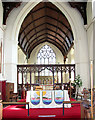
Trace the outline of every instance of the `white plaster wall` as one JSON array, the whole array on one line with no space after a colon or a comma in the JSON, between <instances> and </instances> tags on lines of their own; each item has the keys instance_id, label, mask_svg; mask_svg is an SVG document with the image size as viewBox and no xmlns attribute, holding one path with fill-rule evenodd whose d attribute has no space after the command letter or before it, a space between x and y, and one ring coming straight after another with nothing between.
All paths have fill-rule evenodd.
<instances>
[{"instance_id":1,"label":"white plaster wall","mask_svg":"<svg viewBox=\"0 0 95 120\"><path fill-rule=\"evenodd\" d=\"M74 47L72 47L67 56L66 60L66 64L75 64L75 60L74 53Z\"/></svg>"},{"instance_id":2,"label":"white plaster wall","mask_svg":"<svg viewBox=\"0 0 95 120\"><path fill-rule=\"evenodd\" d=\"M91 63L91 60L94 60L94 42L93 42L93 16L92 16L92 3L91 2L88 2L88 4L87 4L87 16L88 16L88 22L87 22L87 26L86 29L87 29L87 37L88 37L88 50L89 50L89 67ZM95 78L95 75L93 75L93 78ZM94 68L93 70L95 69L95 67ZM89 70L90 71L91 69ZM91 76L91 73L90 73ZM94 66L95 66L95 65ZM90 83L91 83L91 82Z\"/></svg>"},{"instance_id":3,"label":"white plaster wall","mask_svg":"<svg viewBox=\"0 0 95 120\"><path fill-rule=\"evenodd\" d=\"M93 47L93 64L94 62L93 67L93 73L95 73L95 53L94 55L95 49L95 0L91 0L93 1L92 12L93 24L93 41L91 41L91 43ZM93 80L94 83L94 88L95 86L95 74L93 75L94 81Z\"/></svg>"},{"instance_id":4,"label":"white plaster wall","mask_svg":"<svg viewBox=\"0 0 95 120\"><path fill-rule=\"evenodd\" d=\"M83 20L80 14L76 9L72 8L71 8L69 4L65 2L66 3L58 2L54 2L54 3L65 15L70 23L71 26L73 31L74 37L74 41L75 41L74 45L75 51L75 58L76 68L77 74L80 74L83 80L83 86L88 87L89 85L89 75L88 52L88 47L87 40L86 31L83 24ZM11 68L11 63L14 67L15 71L16 71L17 57L17 46L18 36L20 28L21 25L25 17L33 7L34 7L38 4L40 0L36 1L38 2L30 2L26 4L27 3L22 3L22 4L19 8L15 8L9 15L9 16L7 20L7 24L5 34L5 68L6 78L9 80L14 81L16 82L16 72L14 74L13 71L12 71L11 75L8 70L8 65L10 65L10 69L12 70L13 68ZM15 76L15 78L12 80L11 79L12 77L10 76ZM50 0L51 2L54 0ZM11 50L16 49L13 51ZM14 56L15 58L12 57ZM6 53L7 51L7 55ZM16 86L15 87L16 89Z\"/></svg>"},{"instance_id":5,"label":"white plaster wall","mask_svg":"<svg viewBox=\"0 0 95 120\"><path fill-rule=\"evenodd\" d=\"M4 61L4 48L3 35L4 31L3 20L3 9L1 0L0 1L0 47L1 45L1 41L2 43L2 62L1 67L0 80L6 80L4 77L4 65L3 67ZM0 57L0 59L1 59L1 58Z\"/></svg>"},{"instance_id":6,"label":"white plaster wall","mask_svg":"<svg viewBox=\"0 0 95 120\"><path fill-rule=\"evenodd\" d=\"M52 48L56 55L56 63L59 64L57 63L63 64L64 63L64 59L62 54L60 50L55 46L54 45L47 42L43 43L39 45L35 48L34 49L31 54L30 57L29 61L27 62L31 64L32 62L32 64L37 63L37 55L39 51L41 48L42 47L45 45L48 45Z\"/></svg>"},{"instance_id":7,"label":"white plaster wall","mask_svg":"<svg viewBox=\"0 0 95 120\"><path fill-rule=\"evenodd\" d=\"M92 0L92 9L93 13L92 14L92 18L95 18L95 0Z\"/></svg>"},{"instance_id":8,"label":"white plaster wall","mask_svg":"<svg viewBox=\"0 0 95 120\"><path fill-rule=\"evenodd\" d=\"M95 21L94 19L93 26L93 46L92 44L93 48L93 73L95 73L95 53L94 55L95 49ZM95 74L93 74L93 78L94 88L95 86Z\"/></svg>"},{"instance_id":9,"label":"white plaster wall","mask_svg":"<svg viewBox=\"0 0 95 120\"><path fill-rule=\"evenodd\" d=\"M66 59L66 64L75 64L74 49L74 45L69 52ZM64 78L65 82L69 82L69 74L67 72L65 75L64 73ZM74 80L74 72L71 72L71 78L70 79L72 83Z\"/></svg>"},{"instance_id":10,"label":"white plaster wall","mask_svg":"<svg viewBox=\"0 0 95 120\"><path fill-rule=\"evenodd\" d=\"M91 23L91 25L87 28L87 32L88 42L88 48L89 52L88 50L89 54L89 62L92 58L93 60L93 23Z\"/></svg>"},{"instance_id":11,"label":"white plaster wall","mask_svg":"<svg viewBox=\"0 0 95 120\"><path fill-rule=\"evenodd\" d=\"M27 61L26 56L20 48L19 46L18 48L18 64L23 64L27 63Z\"/></svg>"}]
</instances>

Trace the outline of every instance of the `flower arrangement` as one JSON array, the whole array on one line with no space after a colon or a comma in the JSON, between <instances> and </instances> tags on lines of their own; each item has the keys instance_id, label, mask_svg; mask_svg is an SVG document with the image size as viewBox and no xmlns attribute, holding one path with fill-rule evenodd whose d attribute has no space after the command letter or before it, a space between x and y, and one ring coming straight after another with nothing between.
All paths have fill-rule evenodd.
<instances>
[{"instance_id":1,"label":"flower arrangement","mask_svg":"<svg viewBox=\"0 0 95 120\"><path fill-rule=\"evenodd\" d=\"M80 77L80 75L77 75L75 78L73 85L76 87L81 87L82 85L82 81Z\"/></svg>"},{"instance_id":2,"label":"flower arrangement","mask_svg":"<svg viewBox=\"0 0 95 120\"><path fill-rule=\"evenodd\" d=\"M76 93L78 97L79 88L82 86L82 81L80 77L80 75L77 75L75 78L73 85L75 88L76 86Z\"/></svg>"}]
</instances>

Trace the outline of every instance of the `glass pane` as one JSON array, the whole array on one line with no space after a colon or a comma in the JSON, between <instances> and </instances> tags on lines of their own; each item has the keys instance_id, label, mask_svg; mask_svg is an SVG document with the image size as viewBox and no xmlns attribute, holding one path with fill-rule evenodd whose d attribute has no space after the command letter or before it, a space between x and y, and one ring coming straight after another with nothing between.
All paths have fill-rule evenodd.
<instances>
[{"instance_id":1,"label":"glass pane","mask_svg":"<svg viewBox=\"0 0 95 120\"><path fill-rule=\"evenodd\" d=\"M55 64L56 62L56 56L54 52L50 46L46 45L44 45L40 50L37 56L37 63L40 64ZM51 74L52 73L46 70L44 71L43 72L42 70L41 75L44 76Z\"/></svg>"}]
</instances>

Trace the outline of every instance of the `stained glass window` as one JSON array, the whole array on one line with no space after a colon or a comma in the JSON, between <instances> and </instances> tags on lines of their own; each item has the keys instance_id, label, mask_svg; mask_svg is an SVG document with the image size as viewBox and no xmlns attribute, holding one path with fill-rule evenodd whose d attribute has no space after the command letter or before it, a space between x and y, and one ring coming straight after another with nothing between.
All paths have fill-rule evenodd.
<instances>
[{"instance_id":1,"label":"stained glass window","mask_svg":"<svg viewBox=\"0 0 95 120\"><path fill-rule=\"evenodd\" d=\"M55 64L56 62L56 56L54 52L50 46L46 45L44 45L39 51L37 57L37 63L40 64ZM47 70L42 71L41 75L43 76L47 76L53 73L51 73L51 72L46 69Z\"/></svg>"}]
</instances>

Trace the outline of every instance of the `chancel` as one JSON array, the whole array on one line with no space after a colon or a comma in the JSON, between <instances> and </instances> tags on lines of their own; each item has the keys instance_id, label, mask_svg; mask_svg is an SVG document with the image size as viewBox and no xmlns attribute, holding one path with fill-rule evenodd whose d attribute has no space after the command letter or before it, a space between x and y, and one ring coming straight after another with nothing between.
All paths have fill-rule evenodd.
<instances>
[{"instance_id":1,"label":"chancel","mask_svg":"<svg viewBox=\"0 0 95 120\"><path fill-rule=\"evenodd\" d=\"M22 1L11 0L7 1L1 0L0 3L0 120L5 120L18 119L22 120L27 119L27 120L34 119L72 119L95 119L95 74L94 76L95 69L95 57L94 53L95 49L95 44L94 40L95 36L95 0L89 1L81 1L47 0L26 1L22 0Z\"/></svg>"}]
</instances>

